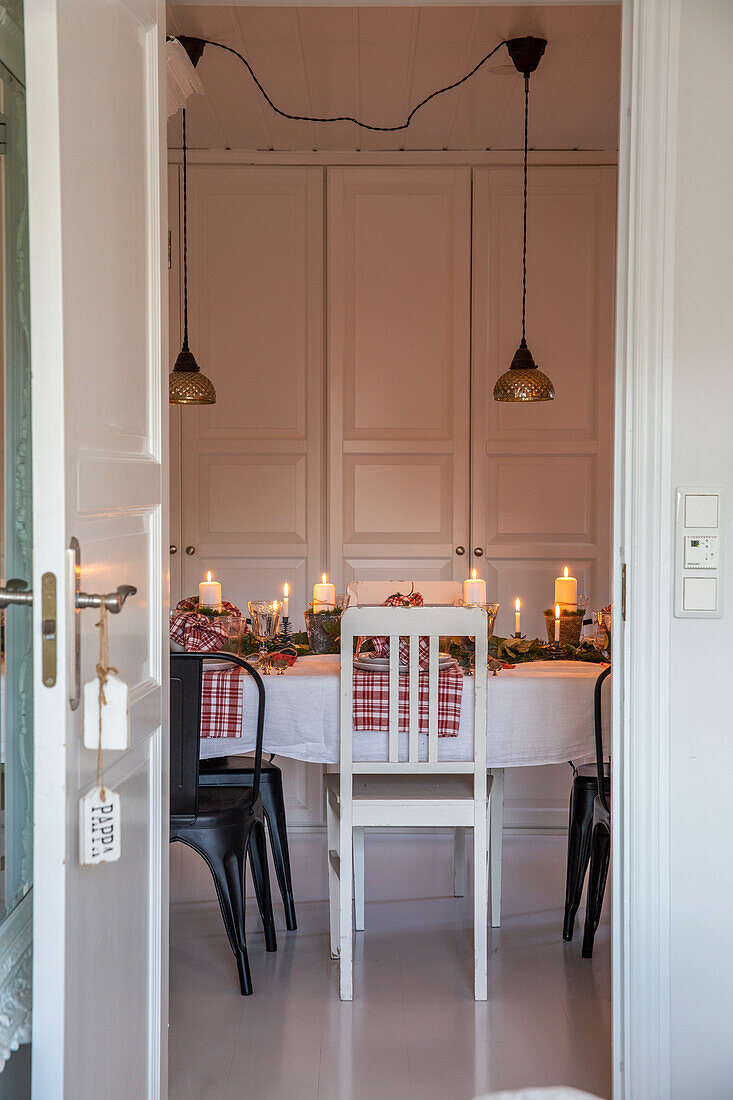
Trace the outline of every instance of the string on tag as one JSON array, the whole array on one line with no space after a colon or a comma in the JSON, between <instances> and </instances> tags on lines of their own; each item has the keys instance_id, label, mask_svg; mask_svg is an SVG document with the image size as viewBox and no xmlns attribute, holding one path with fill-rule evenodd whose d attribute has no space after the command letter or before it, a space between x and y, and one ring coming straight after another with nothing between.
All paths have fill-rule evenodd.
<instances>
[{"instance_id":1,"label":"string on tag","mask_svg":"<svg viewBox=\"0 0 733 1100\"><path fill-rule=\"evenodd\" d=\"M97 785L100 790L100 798L105 799L102 742L102 722L103 708L106 704L105 686L110 672L118 673L117 669L109 665L109 641L108 632L107 609L103 595L100 607L100 620L94 625L100 630L99 643L99 660L96 666L96 671L99 683L98 704L99 717L97 763Z\"/></svg>"}]
</instances>

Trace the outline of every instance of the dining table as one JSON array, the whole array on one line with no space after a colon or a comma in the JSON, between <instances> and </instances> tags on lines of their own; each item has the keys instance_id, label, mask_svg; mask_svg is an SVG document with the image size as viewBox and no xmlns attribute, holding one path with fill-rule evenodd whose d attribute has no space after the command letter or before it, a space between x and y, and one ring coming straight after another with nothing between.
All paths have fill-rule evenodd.
<instances>
[{"instance_id":1,"label":"dining table","mask_svg":"<svg viewBox=\"0 0 733 1100\"><path fill-rule=\"evenodd\" d=\"M605 665L577 661L556 660L520 663L488 677L487 710L487 767L494 768L537 766L592 759L595 754L593 701L595 682ZM340 655L302 655L285 673L264 676L266 699L263 750L268 753L307 762L334 764L339 762ZM202 759L249 753L255 748L256 686L250 677L239 675L238 680L242 694L241 723L237 736L202 736L200 754ZM462 761L473 759L473 677L464 674L460 719L457 736L438 739L438 759ZM386 760L388 733L365 730L354 733L354 760ZM604 698L604 750L610 745L609 722L610 707ZM230 664L207 660L203 677ZM407 759L407 733L400 734L400 758ZM420 753L427 759L427 734L420 734ZM610 676L603 685L604 696L610 691Z\"/></svg>"}]
</instances>

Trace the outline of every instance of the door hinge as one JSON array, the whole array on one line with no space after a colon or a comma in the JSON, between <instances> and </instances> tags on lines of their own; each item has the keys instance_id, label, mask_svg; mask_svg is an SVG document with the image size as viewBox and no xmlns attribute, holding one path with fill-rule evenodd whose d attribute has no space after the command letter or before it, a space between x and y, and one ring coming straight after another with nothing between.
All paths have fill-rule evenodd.
<instances>
[{"instance_id":1,"label":"door hinge","mask_svg":"<svg viewBox=\"0 0 733 1100\"><path fill-rule=\"evenodd\" d=\"M172 233L170 229L168 231L168 269L170 270L172 266Z\"/></svg>"},{"instance_id":2,"label":"door hinge","mask_svg":"<svg viewBox=\"0 0 733 1100\"><path fill-rule=\"evenodd\" d=\"M627 587L627 566L624 562L622 566L621 603L622 621L626 622Z\"/></svg>"},{"instance_id":3,"label":"door hinge","mask_svg":"<svg viewBox=\"0 0 733 1100\"><path fill-rule=\"evenodd\" d=\"M4 155L6 153L7 127L6 121L4 116L0 114L0 155Z\"/></svg>"}]
</instances>

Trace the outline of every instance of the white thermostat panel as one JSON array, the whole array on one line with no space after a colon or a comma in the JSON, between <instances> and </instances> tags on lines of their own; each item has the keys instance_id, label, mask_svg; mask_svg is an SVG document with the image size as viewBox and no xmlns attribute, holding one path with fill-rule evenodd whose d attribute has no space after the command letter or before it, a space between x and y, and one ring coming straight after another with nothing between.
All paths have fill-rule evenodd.
<instances>
[{"instance_id":1,"label":"white thermostat panel","mask_svg":"<svg viewBox=\"0 0 733 1100\"><path fill-rule=\"evenodd\" d=\"M676 490L675 618L722 618L722 549L723 533L722 510L722 490L718 488L683 487Z\"/></svg>"}]
</instances>

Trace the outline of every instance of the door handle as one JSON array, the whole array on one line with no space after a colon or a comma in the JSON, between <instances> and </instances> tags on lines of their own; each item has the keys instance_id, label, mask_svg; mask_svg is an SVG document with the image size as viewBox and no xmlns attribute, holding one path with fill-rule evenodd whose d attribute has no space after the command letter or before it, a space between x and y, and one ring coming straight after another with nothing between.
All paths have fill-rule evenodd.
<instances>
[{"instance_id":1,"label":"door handle","mask_svg":"<svg viewBox=\"0 0 733 1100\"><path fill-rule=\"evenodd\" d=\"M172 555L176 554L178 549L176 545L172 544L170 544L169 549L169 553Z\"/></svg>"},{"instance_id":2,"label":"door handle","mask_svg":"<svg viewBox=\"0 0 733 1100\"><path fill-rule=\"evenodd\" d=\"M80 675L81 645L79 611L86 608L98 608L103 604L108 611L118 615L128 598L137 592L136 587L131 585L118 585L116 592L104 594L89 594L81 591L81 562L80 545L76 537L71 537L67 551L67 591L69 603L69 611L74 623L74 643L68 647L69 661L69 683L71 687L69 703L72 710L76 710L79 705L81 689Z\"/></svg>"},{"instance_id":3,"label":"door handle","mask_svg":"<svg viewBox=\"0 0 733 1100\"><path fill-rule=\"evenodd\" d=\"M460 545L455 548L455 551L456 555L461 556L465 555L465 549L466 548L461 545Z\"/></svg>"},{"instance_id":4,"label":"door handle","mask_svg":"<svg viewBox=\"0 0 733 1100\"><path fill-rule=\"evenodd\" d=\"M190 545L186 547L185 551L188 556L193 556L196 552L196 548L192 545Z\"/></svg>"},{"instance_id":5,"label":"door handle","mask_svg":"<svg viewBox=\"0 0 733 1100\"><path fill-rule=\"evenodd\" d=\"M482 547L476 547L474 550L474 556L479 557L483 556L484 552L484 551Z\"/></svg>"},{"instance_id":6,"label":"door handle","mask_svg":"<svg viewBox=\"0 0 733 1100\"><path fill-rule=\"evenodd\" d=\"M17 578L9 579L5 587L0 587L0 610L4 609L11 605L32 605L33 601L33 592L27 589L27 582Z\"/></svg>"}]
</instances>

